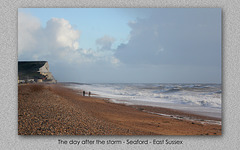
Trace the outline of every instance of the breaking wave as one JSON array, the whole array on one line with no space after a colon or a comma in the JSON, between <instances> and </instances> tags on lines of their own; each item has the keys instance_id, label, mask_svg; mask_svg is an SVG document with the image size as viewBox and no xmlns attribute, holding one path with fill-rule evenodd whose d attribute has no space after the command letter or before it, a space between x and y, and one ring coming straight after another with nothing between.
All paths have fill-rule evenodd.
<instances>
[{"instance_id":1,"label":"breaking wave","mask_svg":"<svg viewBox=\"0 0 240 150\"><path fill-rule=\"evenodd\" d=\"M115 83L111 84L70 84L69 86L76 88L83 89L89 91L96 94L100 97L106 97L114 100L115 101L127 101L130 103L136 101L154 102L161 103L174 103L179 104L199 106L204 107L221 108L221 93L222 93L220 84L149 84L120 84Z\"/></svg>"}]
</instances>

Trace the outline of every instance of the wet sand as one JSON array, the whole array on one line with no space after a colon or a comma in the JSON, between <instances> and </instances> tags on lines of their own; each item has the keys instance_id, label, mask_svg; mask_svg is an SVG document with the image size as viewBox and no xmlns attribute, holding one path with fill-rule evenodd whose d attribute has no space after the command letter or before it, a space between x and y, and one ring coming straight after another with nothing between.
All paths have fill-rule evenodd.
<instances>
[{"instance_id":1,"label":"wet sand","mask_svg":"<svg viewBox=\"0 0 240 150\"><path fill-rule=\"evenodd\" d=\"M31 84L27 85L18 85L18 134L21 135L221 135L221 125L207 123L205 120L219 121L219 119L190 114L188 113L170 109L145 106L128 106L121 104L115 104L103 99L85 96L85 98L78 93L82 92L66 88L59 84ZM159 115L157 114L167 114L167 116Z\"/></svg>"}]
</instances>

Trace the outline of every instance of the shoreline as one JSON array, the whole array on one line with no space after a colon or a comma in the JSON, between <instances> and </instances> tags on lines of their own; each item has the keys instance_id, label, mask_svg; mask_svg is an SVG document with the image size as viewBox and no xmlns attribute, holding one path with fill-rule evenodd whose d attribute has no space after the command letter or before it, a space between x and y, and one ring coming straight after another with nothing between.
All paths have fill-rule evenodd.
<instances>
[{"instance_id":1,"label":"shoreline","mask_svg":"<svg viewBox=\"0 0 240 150\"><path fill-rule=\"evenodd\" d=\"M148 101L148 98L145 99L147 100L137 100L139 99L130 100L125 98L117 97L113 95L108 96L106 94L99 92L102 94L98 95L100 93L96 92L92 92L92 97L100 98L101 99L108 100L114 103L120 104L124 104L128 106L134 105L145 106L160 108L164 108L172 110L174 110L191 114L198 116L204 116L209 118L213 118L219 120L221 120L222 116L221 108L215 107L203 107L196 105L189 105L178 103L159 102L155 101ZM87 91L92 88L87 88L88 90L83 89L85 88L83 87L76 87L73 85L89 85L85 83L76 83L68 82L66 83L61 83L62 85L67 87L67 88L79 90L84 91L82 90L86 91L87 94L89 92Z\"/></svg>"},{"instance_id":2,"label":"shoreline","mask_svg":"<svg viewBox=\"0 0 240 150\"><path fill-rule=\"evenodd\" d=\"M31 84L27 85L19 85L18 101L19 105L18 112L18 134L21 135L221 135L221 125L208 123L207 122L203 123L202 122L210 119L216 121L221 121L214 118L210 118L164 108L159 108L147 106L131 105L127 106L123 104L118 104L99 98L84 96L86 97L81 96L78 91L64 87L60 84L50 84L46 85ZM170 116L158 115L160 114L166 114ZM177 118L173 116L181 116ZM188 118L193 119L194 120L189 120Z\"/></svg>"},{"instance_id":3,"label":"shoreline","mask_svg":"<svg viewBox=\"0 0 240 150\"><path fill-rule=\"evenodd\" d=\"M131 104L118 102L114 102L111 98L98 96L97 94L91 93L92 97L104 100L105 101L116 104L121 104L138 109L139 110L144 111L148 113L164 116L169 117L180 119L184 119L188 120L197 121L204 123L208 123L219 124L221 125L221 117L216 117L212 115L205 115L208 113L202 112L203 113L189 111L176 108L172 108L156 106L151 105L137 104ZM61 85L67 88L74 90L79 93L80 90L81 94L83 90L84 92L84 89L74 89L70 87L66 86L67 85L72 83L66 83L68 84L62 83L61 84ZM206 121L208 122L203 122ZM75 82L74 84L76 84ZM88 94L87 95L88 97Z\"/></svg>"},{"instance_id":4,"label":"shoreline","mask_svg":"<svg viewBox=\"0 0 240 150\"><path fill-rule=\"evenodd\" d=\"M156 106L140 105L129 104L119 103L112 102L110 98L97 97L97 96L93 98L95 98L100 99L107 102L108 103L118 104L123 105L134 108L137 110L152 114L163 116L170 118L172 118L186 120L201 122L202 124L206 123L213 124L217 124L221 125L222 118L214 117L198 114L196 114L189 111L189 112L176 109L161 107Z\"/></svg>"}]
</instances>

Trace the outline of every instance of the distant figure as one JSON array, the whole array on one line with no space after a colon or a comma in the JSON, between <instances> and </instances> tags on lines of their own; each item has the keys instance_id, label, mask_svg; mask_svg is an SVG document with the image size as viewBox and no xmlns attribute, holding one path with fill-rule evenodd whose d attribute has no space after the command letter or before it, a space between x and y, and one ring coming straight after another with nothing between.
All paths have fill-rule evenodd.
<instances>
[{"instance_id":1,"label":"distant figure","mask_svg":"<svg viewBox=\"0 0 240 150\"><path fill-rule=\"evenodd\" d=\"M91 96L91 92L89 90L89 98Z\"/></svg>"},{"instance_id":2,"label":"distant figure","mask_svg":"<svg viewBox=\"0 0 240 150\"><path fill-rule=\"evenodd\" d=\"M85 96L85 91L83 91L83 96Z\"/></svg>"}]
</instances>

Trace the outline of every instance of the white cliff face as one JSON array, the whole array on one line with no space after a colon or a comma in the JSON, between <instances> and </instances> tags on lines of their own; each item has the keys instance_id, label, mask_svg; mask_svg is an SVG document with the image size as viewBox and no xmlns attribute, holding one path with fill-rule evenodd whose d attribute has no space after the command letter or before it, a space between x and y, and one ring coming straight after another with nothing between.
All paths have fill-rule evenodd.
<instances>
[{"instance_id":1,"label":"white cliff face","mask_svg":"<svg viewBox=\"0 0 240 150\"><path fill-rule=\"evenodd\" d=\"M49 72L49 65L47 61L41 68L40 67L38 72L42 73L45 72Z\"/></svg>"},{"instance_id":2,"label":"white cliff face","mask_svg":"<svg viewBox=\"0 0 240 150\"><path fill-rule=\"evenodd\" d=\"M44 82L47 82L52 83L56 83L56 81L51 73L50 71L49 73L49 65L47 61L42 67L40 67L38 72L46 77L47 81Z\"/></svg>"}]
</instances>

